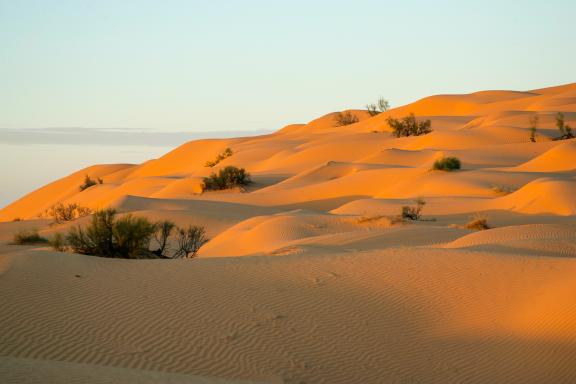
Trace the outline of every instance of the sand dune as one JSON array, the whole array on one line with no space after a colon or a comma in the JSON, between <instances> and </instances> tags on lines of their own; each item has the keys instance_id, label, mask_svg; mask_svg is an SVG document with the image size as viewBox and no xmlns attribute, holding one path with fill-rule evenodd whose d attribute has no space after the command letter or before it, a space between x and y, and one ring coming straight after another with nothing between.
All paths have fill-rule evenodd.
<instances>
[{"instance_id":1,"label":"sand dune","mask_svg":"<svg viewBox=\"0 0 576 384\"><path fill-rule=\"evenodd\" d=\"M100 165L86 168L37 190L0 210L0 381L18 383L121 382L212 383L239 382L284 383L573 383L576 373L576 140L553 140L560 135L555 125L556 112L564 112L567 123L576 128L576 83L555 87L524 91L483 91L465 95L432 96L372 117L365 111L350 110L360 121L346 126L335 126L335 112L262 136L189 142L159 158L140 164ZM210 239L195 260L120 260L54 252L46 245L15 246L9 244L15 232L32 228L49 237L90 221L90 216L57 226L39 215L58 202L75 203L94 209L108 207L154 220L167 219L181 226L202 225ZM245 189L202 193L202 178L230 164L251 172L254 183ZM385 120L412 112L432 122L433 132L424 136L395 138ZM413 206L418 198L425 200L421 221L399 221L402 206ZM459 157L463 167L455 172L432 171L434 161L443 157ZM481 232L466 227L480 213L492 228ZM529 119L537 114L540 120L535 143L530 142ZM229 147L234 153L213 167L204 166ZM80 192L85 175L105 182Z\"/></svg>"}]
</instances>

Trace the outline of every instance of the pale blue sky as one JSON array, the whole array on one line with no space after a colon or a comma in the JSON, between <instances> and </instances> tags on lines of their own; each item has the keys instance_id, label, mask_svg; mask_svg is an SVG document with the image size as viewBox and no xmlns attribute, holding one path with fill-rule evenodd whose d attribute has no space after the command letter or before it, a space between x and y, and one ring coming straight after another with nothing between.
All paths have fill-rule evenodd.
<instances>
[{"instance_id":1,"label":"pale blue sky","mask_svg":"<svg viewBox=\"0 0 576 384\"><path fill-rule=\"evenodd\" d=\"M0 128L44 127L127 127L179 131L275 129L292 122L304 122L333 110L362 107L382 94L397 106L431 94L465 92L487 89L529 89L576 81L576 29L574 25L576 1L368 1L279 1L109 0L0 0Z\"/></svg>"}]
</instances>

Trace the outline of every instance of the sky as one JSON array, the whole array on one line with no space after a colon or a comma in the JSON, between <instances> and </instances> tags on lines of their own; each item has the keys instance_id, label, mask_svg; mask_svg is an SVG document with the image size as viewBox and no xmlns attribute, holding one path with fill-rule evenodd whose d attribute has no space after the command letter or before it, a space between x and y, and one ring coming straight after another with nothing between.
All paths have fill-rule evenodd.
<instances>
[{"instance_id":1,"label":"sky","mask_svg":"<svg viewBox=\"0 0 576 384\"><path fill-rule=\"evenodd\" d=\"M138 128L169 132L194 131L276 130L289 123L305 122L332 111L362 107L383 95L395 107L433 94L469 92L488 89L526 90L576 81L576 30L573 18L576 13L576 1L536 1L379 1L359 0L351 1L293 0L289 1L101 0L0 0L0 128L37 128L52 127L97 128Z\"/></svg>"}]
</instances>

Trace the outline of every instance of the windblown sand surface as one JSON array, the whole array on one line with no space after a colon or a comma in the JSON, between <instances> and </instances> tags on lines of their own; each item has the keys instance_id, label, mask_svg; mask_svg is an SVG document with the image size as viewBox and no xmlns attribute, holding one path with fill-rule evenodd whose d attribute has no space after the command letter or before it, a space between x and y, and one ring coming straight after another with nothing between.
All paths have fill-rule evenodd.
<instances>
[{"instance_id":1,"label":"windblown sand surface","mask_svg":"<svg viewBox=\"0 0 576 384\"><path fill-rule=\"evenodd\" d=\"M190 142L156 160L137 165L98 165L80 171L27 195L0 211L0 377L2 382L175 383L269 382L274 383L576 383L576 140L551 140L558 135L554 118L558 111L576 128L576 84L524 92L496 91L430 97L373 117L356 110L360 123L336 128L332 113L304 125L293 125L267 136ZM8 245L15 231L36 226L46 237L88 220L54 226L37 217L56 202L74 202L94 209L108 206L151 218L205 226L211 240L194 260L118 260L54 252L45 247ZM256 182L246 190L201 193L201 179L213 170L203 165L230 146L235 153L214 168L231 165L247 168ZM433 133L423 136L394 139L385 121L388 116L401 117L411 112L432 120ZM399 223L394 217L417 197L425 198L424 222ZM463 169L455 172L430 171L433 162L441 156L459 157ZM463 227L474 213L481 213L493 228L479 233ZM529 118L537 113L541 121L536 143L530 143ZM104 178L104 183L79 192L84 175Z\"/></svg>"}]
</instances>

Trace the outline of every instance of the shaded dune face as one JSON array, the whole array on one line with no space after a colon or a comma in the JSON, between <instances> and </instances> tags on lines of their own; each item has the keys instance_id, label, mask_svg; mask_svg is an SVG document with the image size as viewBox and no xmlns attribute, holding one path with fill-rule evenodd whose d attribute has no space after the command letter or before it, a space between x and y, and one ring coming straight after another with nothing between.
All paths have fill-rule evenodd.
<instances>
[{"instance_id":1,"label":"shaded dune face","mask_svg":"<svg viewBox=\"0 0 576 384\"><path fill-rule=\"evenodd\" d=\"M336 127L335 112L258 137L191 141L161 157L139 164L96 165L71 174L35 191L0 210L0 382L167 383L512 383L576 383L576 139L560 140L555 118L562 111L569 125L576 128L576 84L529 91L486 91L463 95L436 95L371 117L366 111L348 110L358 118L358 123ZM108 207L154 220L171 220L178 226L203 225L210 240L193 260L120 260L54 252L44 245L16 246L8 244L16 231L36 228L45 238L89 222L90 216L56 225L37 217L56 203L75 203L93 210ZM229 165L245 168L254 180L247 188L202 192L203 178ZM409 115L431 120L433 131L427 135L396 138L386 120ZM399 220L403 207L414 207L416 198L426 201L419 221ZM432 169L436 160L456 156L462 167L451 172ZM537 114L539 119L535 142L530 141L530 119ZM104 182L79 191L86 175ZM476 232L469 224L486 218L489 229ZM205 162L221 159L211 168ZM232 155L218 157L230 148Z\"/></svg>"}]
</instances>

